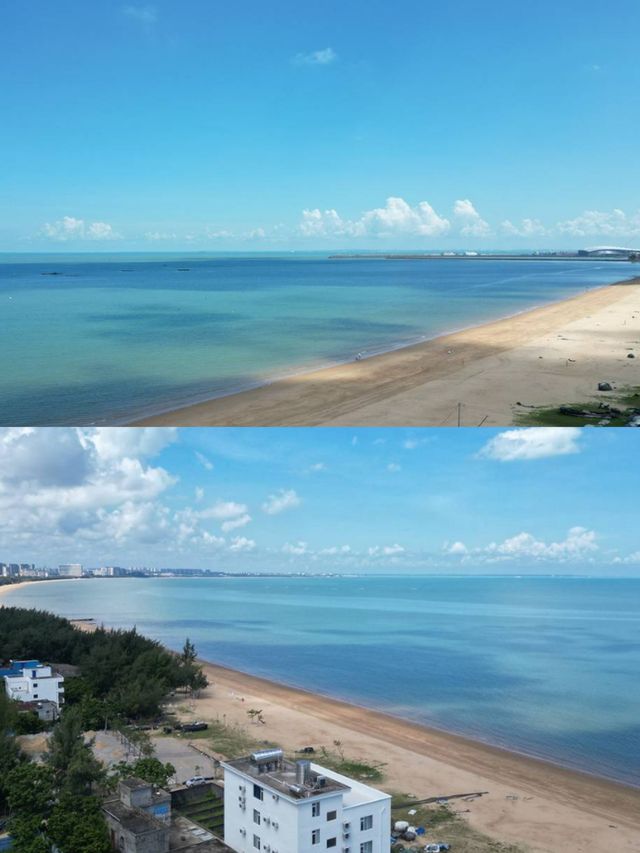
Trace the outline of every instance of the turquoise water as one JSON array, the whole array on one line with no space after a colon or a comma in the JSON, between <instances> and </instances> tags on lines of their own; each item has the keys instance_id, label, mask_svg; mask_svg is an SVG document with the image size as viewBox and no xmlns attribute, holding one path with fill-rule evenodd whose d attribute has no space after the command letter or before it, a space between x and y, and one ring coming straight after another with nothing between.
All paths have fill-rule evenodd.
<instances>
[{"instance_id":1,"label":"turquoise water","mask_svg":"<svg viewBox=\"0 0 640 853\"><path fill-rule=\"evenodd\" d=\"M95 617L112 626L137 626L138 630L178 650L188 634L204 659L350 701L597 774L640 786L640 579L387 577L336 578L102 579L35 584L10 592L5 604L44 608L69 617Z\"/></svg>"},{"instance_id":2,"label":"turquoise water","mask_svg":"<svg viewBox=\"0 0 640 853\"><path fill-rule=\"evenodd\" d=\"M279 376L353 358L359 352L372 353L507 315L633 275L633 265L623 262L444 260L395 262L378 260L340 261L316 256L195 258L128 256L34 256L0 258L0 307L4 340L0 360L0 425L117 423L268 381Z\"/></svg>"}]
</instances>

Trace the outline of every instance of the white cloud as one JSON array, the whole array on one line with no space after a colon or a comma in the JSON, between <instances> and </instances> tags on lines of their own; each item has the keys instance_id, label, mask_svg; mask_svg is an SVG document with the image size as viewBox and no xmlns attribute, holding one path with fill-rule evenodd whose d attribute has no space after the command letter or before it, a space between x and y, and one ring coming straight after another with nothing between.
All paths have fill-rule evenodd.
<instances>
[{"instance_id":1,"label":"white cloud","mask_svg":"<svg viewBox=\"0 0 640 853\"><path fill-rule=\"evenodd\" d=\"M254 540L243 537L236 537L231 542L228 549L232 552L245 552L254 550L256 546L256 542Z\"/></svg>"},{"instance_id":2,"label":"white cloud","mask_svg":"<svg viewBox=\"0 0 640 853\"><path fill-rule=\"evenodd\" d=\"M325 66L334 63L338 59L336 52L330 47L306 53L299 53L294 57L293 62L297 65L316 65Z\"/></svg>"},{"instance_id":3,"label":"white cloud","mask_svg":"<svg viewBox=\"0 0 640 853\"><path fill-rule=\"evenodd\" d=\"M479 452L479 456L504 462L545 458L554 456L578 453L581 449L579 442L582 433L580 428L562 427L558 428L548 427L533 427L505 431L492 438Z\"/></svg>"},{"instance_id":4,"label":"white cloud","mask_svg":"<svg viewBox=\"0 0 640 853\"><path fill-rule=\"evenodd\" d=\"M302 540L295 543L286 542L282 547L282 552L294 556L300 556L310 554L308 544Z\"/></svg>"},{"instance_id":5,"label":"white cloud","mask_svg":"<svg viewBox=\"0 0 640 853\"><path fill-rule=\"evenodd\" d=\"M241 516L244 516L247 512L247 505L230 501L219 501L210 507L198 513L200 518L208 518L218 520L223 520L236 519Z\"/></svg>"},{"instance_id":6,"label":"white cloud","mask_svg":"<svg viewBox=\"0 0 640 853\"><path fill-rule=\"evenodd\" d=\"M204 489L201 487L197 487L195 488L194 497L196 501L197 502L201 502L204 498Z\"/></svg>"},{"instance_id":7,"label":"white cloud","mask_svg":"<svg viewBox=\"0 0 640 853\"><path fill-rule=\"evenodd\" d=\"M152 428L120 429L98 427L86 433L87 439L92 442L101 456L105 459L114 459L124 456L134 457L139 456L154 456L167 446L178 439L177 429L172 427Z\"/></svg>"},{"instance_id":8,"label":"white cloud","mask_svg":"<svg viewBox=\"0 0 640 853\"><path fill-rule=\"evenodd\" d=\"M396 543L392 545L382 546L373 546L368 548L367 551L368 556L372 557L397 556L405 552L406 549L401 545Z\"/></svg>"},{"instance_id":9,"label":"white cloud","mask_svg":"<svg viewBox=\"0 0 640 853\"><path fill-rule=\"evenodd\" d=\"M197 460L205 469L209 471L213 470L214 466L212 462L202 453L198 451L194 451Z\"/></svg>"},{"instance_id":10,"label":"white cloud","mask_svg":"<svg viewBox=\"0 0 640 853\"><path fill-rule=\"evenodd\" d=\"M340 546L331 546L320 550L318 553L323 556L345 556L351 554L352 550L351 546L347 545Z\"/></svg>"},{"instance_id":11,"label":"white cloud","mask_svg":"<svg viewBox=\"0 0 640 853\"><path fill-rule=\"evenodd\" d=\"M577 526L570 529L564 540L547 542L537 539L531 534L524 531L499 543L492 542L487 546L471 549L459 540L451 545L445 543L443 550L445 554L462 557L466 562L469 558L488 563L515 560L536 560L545 561L549 560L560 562L589 559L592 554L598 550L597 537L596 533L583 527Z\"/></svg>"},{"instance_id":12,"label":"white cloud","mask_svg":"<svg viewBox=\"0 0 640 853\"><path fill-rule=\"evenodd\" d=\"M116 232L110 224L99 221L88 223L81 219L65 216L60 220L44 224L41 230L41 234L50 239L62 242L73 240L104 241L121 239L121 235Z\"/></svg>"},{"instance_id":13,"label":"white cloud","mask_svg":"<svg viewBox=\"0 0 640 853\"><path fill-rule=\"evenodd\" d=\"M450 544L446 542L442 549L448 554L455 555L463 555L468 553L468 550L464 543L457 541Z\"/></svg>"},{"instance_id":14,"label":"white cloud","mask_svg":"<svg viewBox=\"0 0 640 853\"><path fill-rule=\"evenodd\" d=\"M401 466L399 464L395 463L389 463L387 466L387 471L393 473L399 472L401 470Z\"/></svg>"},{"instance_id":15,"label":"white cloud","mask_svg":"<svg viewBox=\"0 0 640 853\"><path fill-rule=\"evenodd\" d=\"M281 489L275 494L269 495L267 500L262 505L262 511L269 515L275 515L298 506L302 503L301 499L293 489L287 490Z\"/></svg>"},{"instance_id":16,"label":"white cloud","mask_svg":"<svg viewBox=\"0 0 640 853\"><path fill-rule=\"evenodd\" d=\"M125 16L138 21L144 24L153 24L157 22L157 10L155 6L149 5L133 6L135 5L125 5L122 11Z\"/></svg>"},{"instance_id":17,"label":"white cloud","mask_svg":"<svg viewBox=\"0 0 640 853\"><path fill-rule=\"evenodd\" d=\"M311 465L308 470L311 472L316 472L325 471L326 467L325 463L321 462L319 462Z\"/></svg>"},{"instance_id":18,"label":"white cloud","mask_svg":"<svg viewBox=\"0 0 640 853\"><path fill-rule=\"evenodd\" d=\"M519 224L515 224L508 220L504 220L501 224L502 231L506 234L511 236L532 237L546 236L550 233L546 227L537 219L525 218Z\"/></svg>"},{"instance_id":19,"label":"white cloud","mask_svg":"<svg viewBox=\"0 0 640 853\"><path fill-rule=\"evenodd\" d=\"M223 532L227 533L235 529L238 529L243 527L250 523L252 519L250 515L245 513L245 514L227 520L222 523L221 528Z\"/></svg>"},{"instance_id":20,"label":"white cloud","mask_svg":"<svg viewBox=\"0 0 640 853\"><path fill-rule=\"evenodd\" d=\"M344 220L334 208L323 211L317 208L304 210L298 231L304 236L323 237L351 237L376 236L381 237L398 236L438 236L446 233L450 228L450 222L437 214L428 202L424 201L412 207L403 198L389 197L384 207L366 211L358 220Z\"/></svg>"},{"instance_id":21,"label":"white cloud","mask_svg":"<svg viewBox=\"0 0 640 853\"><path fill-rule=\"evenodd\" d=\"M585 211L574 219L560 222L555 226L559 234L566 234L576 237L598 236L611 237L635 237L640 236L640 210L629 216L620 209L615 209L609 212L590 210Z\"/></svg>"},{"instance_id":22,"label":"white cloud","mask_svg":"<svg viewBox=\"0 0 640 853\"><path fill-rule=\"evenodd\" d=\"M454 205L454 215L461 224L460 231L461 235L478 237L487 236L491 233L491 229L488 223L479 214L472 203L468 198L461 200L457 200Z\"/></svg>"}]
</instances>

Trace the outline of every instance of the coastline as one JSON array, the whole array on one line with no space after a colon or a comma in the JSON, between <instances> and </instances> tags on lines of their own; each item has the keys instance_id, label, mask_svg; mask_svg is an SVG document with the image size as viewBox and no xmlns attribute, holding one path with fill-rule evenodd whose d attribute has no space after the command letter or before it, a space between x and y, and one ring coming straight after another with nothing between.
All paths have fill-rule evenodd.
<instances>
[{"instance_id":1,"label":"coastline","mask_svg":"<svg viewBox=\"0 0 640 853\"><path fill-rule=\"evenodd\" d=\"M279 743L289 752L307 745L331 748L335 739L342 742L346 755L374 763L385 762L385 780L381 787L422 797L451 795L465 791L488 791L472 803L464 803L464 817L477 829L493 837L537 851L577 851L612 848L629 853L640 851L640 789L434 728L372 709L201 660L211 686L187 708L179 705L180 716L195 719L223 720L229 725L240 725L251 735ZM262 708L265 725L254 728L247 720L247 708ZM101 622L97 615L93 621L73 621L80 630L94 630ZM0 600L7 590L38 581L26 582L0 587Z\"/></svg>"},{"instance_id":2,"label":"coastline","mask_svg":"<svg viewBox=\"0 0 640 853\"><path fill-rule=\"evenodd\" d=\"M463 425L505 426L514 423L518 402L524 401L529 405L554 405L592 398L598 381L606 379L620 385L638 383L632 361L626 359L627 351L637 345L640 329L640 276L600 287L507 317L346 363L294 375L257 387L132 421L134 426L434 426L455 424L458 403L463 403Z\"/></svg>"}]
</instances>

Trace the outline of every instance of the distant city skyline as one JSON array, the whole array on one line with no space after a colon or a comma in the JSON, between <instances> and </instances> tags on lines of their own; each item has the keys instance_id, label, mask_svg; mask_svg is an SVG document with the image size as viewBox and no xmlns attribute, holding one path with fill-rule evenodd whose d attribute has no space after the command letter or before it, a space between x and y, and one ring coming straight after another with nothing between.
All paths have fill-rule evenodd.
<instances>
[{"instance_id":1,"label":"distant city skyline","mask_svg":"<svg viewBox=\"0 0 640 853\"><path fill-rule=\"evenodd\" d=\"M636 520L633 430L592 430L565 428L416 430L412 429L270 429L10 428L0 431L0 553L2 560L49 566L72 562L88 567L123 566L208 569L227 572L404 573L640 575L640 548Z\"/></svg>"},{"instance_id":2,"label":"distant city skyline","mask_svg":"<svg viewBox=\"0 0 640 853\"><path fill-rule=\"evenodd\" d=\"M640 8L634 0L620 0L605 9L594 0L539 3L516 13L508 0L482 4L467 0L441 4L404 0L399 3L330 0L316 7L278 0L268 6L253 0L220 8L203 0L195 0L186 8L167 1L90 4L64 0L55 4L7 5L2 14L0 68L5 83L0 98L4 120L0 154L5 165L0 206L0 251L215 251L389 249L568 249L605 244L639 247L640 229L636 159L640 73L635 57Z\"/></svg>"}]
</instances>

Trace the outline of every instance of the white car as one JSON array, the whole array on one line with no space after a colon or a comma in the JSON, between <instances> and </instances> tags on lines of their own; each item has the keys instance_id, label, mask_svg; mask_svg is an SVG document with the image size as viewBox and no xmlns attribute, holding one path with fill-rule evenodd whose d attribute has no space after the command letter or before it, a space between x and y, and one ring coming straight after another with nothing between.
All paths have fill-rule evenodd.
<instances>
[{"instance_id":1,"label":"white car","mask_svg":"<svg viewBox=\"0 0 640 853\"><path fill-rule=\"evenodd\" d=\"M184 786L190 787L200 785L206 783L206 779L202 776L194 776L184 782Z\"/></svg>"}]
</instances>

